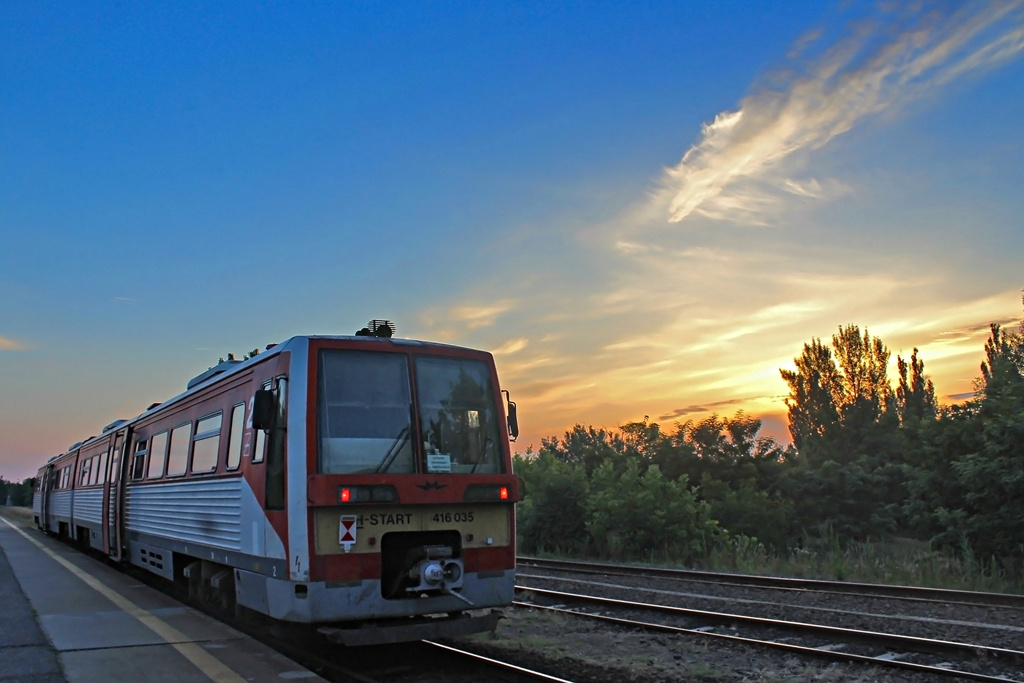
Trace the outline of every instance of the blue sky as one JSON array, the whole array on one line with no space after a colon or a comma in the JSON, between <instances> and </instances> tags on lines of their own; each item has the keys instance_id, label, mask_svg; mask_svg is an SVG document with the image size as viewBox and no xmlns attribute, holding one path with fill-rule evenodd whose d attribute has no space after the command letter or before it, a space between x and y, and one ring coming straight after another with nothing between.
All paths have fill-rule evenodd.
<instances>
[{"instance_id":1,"label":"blue sky","mask_svg":"<svg viewBox=\"0 0 1024 683\"><path fill-rule=\"evenodd\" d=\"M396 320L401 335L491 349L520 409L523 448L579 423L610 427L647 416L665 424L742 410L765 418L766 432L785 436L785 387L778 374L813 336L827 339L841 325L860 324L906 358L916 345L946 403L971 392L989 322L1019 322L1024 201L1024 8L1020 2L815 2L487 3L2 3L0 17L0 475L19 480L66 446L181 390L186 380L222 357L300 334L348 334L377 316Z\"/></svg>"}]
</instances>

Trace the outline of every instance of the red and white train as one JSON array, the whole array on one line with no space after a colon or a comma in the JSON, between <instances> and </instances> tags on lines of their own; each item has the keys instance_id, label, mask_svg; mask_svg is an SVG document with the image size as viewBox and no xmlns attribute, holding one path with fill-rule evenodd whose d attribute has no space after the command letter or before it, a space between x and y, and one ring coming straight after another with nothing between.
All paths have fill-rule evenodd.
<instances>
[{"instance_id":1,"label":"red and white train","mask_svg":"<svg viewBox=\"0 0 1024 683\"><path fill-rule=\"evenodd\" d=\"M244 361L227 360L190 381L185 392L128 420L120 420L48 462L39 472L33 510L39 527L188 587L190 594L228 606L241 606L283 621L316 624L330 639L346 644L389 642L491 630L501 614L485 609L510 605L514 591L515 539L514 502L522 497L522 483L512 472L508 439L518 434L514 405L500 389L492 355L482 351L392 337L393 324L375 321L354 336L298 336Z\"/></svg>"}]
</instances>

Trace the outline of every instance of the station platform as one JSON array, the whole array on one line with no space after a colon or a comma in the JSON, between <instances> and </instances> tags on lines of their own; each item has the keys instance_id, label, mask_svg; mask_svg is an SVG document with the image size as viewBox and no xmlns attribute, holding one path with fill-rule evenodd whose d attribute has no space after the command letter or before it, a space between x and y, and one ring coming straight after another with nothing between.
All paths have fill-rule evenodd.
<instances>
[{"instance_id":1,"label":"station platform","mask_svg":"<svg viewBox=\"0 0 1024 683\"><path fill-rule=\"evenodd\" d=\"M13 514L11 508L0 508L0 683L93 683L97 681L220 683L263 682L289 680L318 683L325 680L234 629L188 607L89 556L38 532L23 515Z\"/></svg>"}]
</instances>

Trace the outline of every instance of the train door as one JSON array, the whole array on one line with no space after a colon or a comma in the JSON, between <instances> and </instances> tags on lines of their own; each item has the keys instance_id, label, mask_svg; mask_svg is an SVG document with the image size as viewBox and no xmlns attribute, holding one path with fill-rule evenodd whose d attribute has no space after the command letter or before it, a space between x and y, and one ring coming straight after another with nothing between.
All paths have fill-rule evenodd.
<instances>
[{"instance_id":1,"label":"train door","mask_svg":"<svg viewBox=\"0 0 1024 683\"><path fill-rule=\"evenodd\" d=\"M126 458L124 454L128 441L127 434L129 429L122 429L115 433L112 442L108 447L107 467L103 497L103 549L114 560L120 560L122 556L122 536L124 508L124 473Z\"/></svg>"},{"instance_id":2,"label":"train door","mask_svg":"<svg viewBox=\"0 0 1024 683\"><path fill-rule=\"evenodd\" d=\"M265 515L270 528L266 532L276 534L287 549L291 543L290 539L286 489L288 475L287 446L286 441L288 386L287 375L280 374L262 382L262 388L257 392L250 410L250 419L254 434L252 456L251 483L261 496ZM277 370L287 369L288 358L278 359ZM309 562L298 556L295 562L304 569ZM293 520L296 525L306 523L301 515Z\"/></svg>"},{"instance_id":3,"label":"train door","mask_svg":"<svg viewBox=\"0 0 1024 683\"><path fill-rule=\"evenodd\" d=\"M49 521L50 491L52 487L53 471L53 464L48 464L45 469L45 472L40 483L40 514L39 523L42 530L49 532Z\"/></svg>"}]
</instances>

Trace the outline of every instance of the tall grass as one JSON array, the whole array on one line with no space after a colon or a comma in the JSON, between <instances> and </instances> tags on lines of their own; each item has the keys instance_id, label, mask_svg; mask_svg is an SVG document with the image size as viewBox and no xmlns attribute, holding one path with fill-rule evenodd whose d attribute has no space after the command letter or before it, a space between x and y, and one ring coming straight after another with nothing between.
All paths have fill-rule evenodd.
<instances>
[{"instance_id":1,"label":"tall grass","mask_svg":"<svg viewBox=\"0 0 1024 683\"><path fill-rule=\"evenodd\" d=\"M966 544L955 554L936 551L924 542L903 538L843 544L832 534L827 533L815 539L808 540L803 547L789 550L785 555L768 550L754 539L739 536L710 553L703 565L706 569L833 580L1024 594L1024 577L1009 575L995 558L981 559L974 556Z\"/></svg>"}]
</instances>

